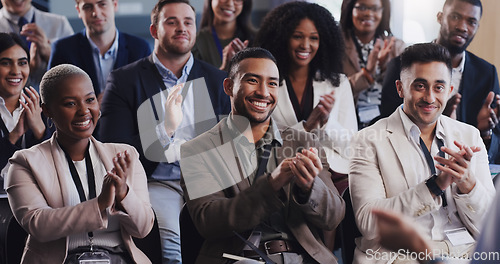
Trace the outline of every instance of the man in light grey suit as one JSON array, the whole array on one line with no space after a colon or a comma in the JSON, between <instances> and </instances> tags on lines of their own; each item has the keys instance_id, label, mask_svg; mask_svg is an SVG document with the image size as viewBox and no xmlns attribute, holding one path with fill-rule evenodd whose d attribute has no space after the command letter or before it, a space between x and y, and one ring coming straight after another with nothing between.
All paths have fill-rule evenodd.
<instances>
[{"instance_id":1,"label":"man in light grey suit","mask_svg":"<svg viewBox=\"0 0 500 264\"><path fill-rule=\"evenodd\" d=\"M197 229L206 240L195 263L226 263L222 253L259 257L253 250L244 248L245 243L236 236L235 231L246 238L250 237L256 247L261 247L275 263L337 263L333 254L327 248L321 238L323 230L332 230L339 224L344 215L344 203L333 184L324 153L316 136L310 133L289 128L281 131L270 116L277 104L279 81L279 74L275 59L268 51L261 48L250 48L237 53L231 62L229 76L224 81L224 91L230 96L232 111L230 116L220 121L215 127L181 146L181 182L189 212Z\"/></svg>"},{"instance_id":2,"label":"man in light grey suit","mask_svg":"<svg viewBox=\"0 0 500 264\"><path fill-rule=\"evenodd\" d=\"M431 246L436 254L463 257L472 252L483 216L492 200L495 193L489 170L486 150L478 130L472 126L446 117L442 113L453 88L451 84L451 62L449 52L439 44L427 43L408 47L401 56L401 80L397 82L398 95L405 101L392 115L361 131L353 138L353 156L351 161L349 177L353 207L357 224L363 236L357 242L354 263L417 263L408 259L406 255L398 256L381 249L376 239L375 219L372 215L372 209L394 210L412 218L422 226L421 233L432 241Z\"/></svg>"}]
</instances>

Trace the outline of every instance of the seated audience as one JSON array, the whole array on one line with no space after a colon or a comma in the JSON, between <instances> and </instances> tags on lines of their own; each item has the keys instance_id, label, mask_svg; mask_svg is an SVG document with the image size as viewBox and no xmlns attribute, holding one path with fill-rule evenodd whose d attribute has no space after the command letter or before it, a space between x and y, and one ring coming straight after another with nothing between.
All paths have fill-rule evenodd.
<instances>
[{"instance_id":1,"label":"seated audience","mask_svg":"<svg viewBox=\"0 0 500 264\"><path fill-rule=\"evenodd\" d=\"M107 259L111 263L150 263L149 259L133 243L132 236L141 238L147 235L153 226L154 216L149 200L144 170L139 161L139 155L133 147L122 144L104 144L92 138L92 133L99 119L100 112L91 79L84 71L73 65L63 64L48 71L42 79L40 86L43 112L53 121L56 131L51 139L30 148L16 152L12 159L6 181L9 203L16 219L28 234L21 263L81 263L85 260L100 258Z\"/></svg>"},{"instance_id":2,"label":"seated audience","mask_svg":"<svg viewBox=\"0 0 500 264\"><path fill-rule=\"evenodd\" d=\"M151 54L151 50L148 43L141 38L118 31L115 24L115 13L118 8L118 0L76 0L76 9L85 27L82 31L71 36L59 40L53 44L53 49L49 63L49 68L66 63L75 65L81 68L90 75L97 96L100 101L103 92L105 88L108 75L113 70L128 64Z\"/></svg>"},{"instance_id":3,"label":"seated audience","mask_svg":"<svg viewBox=\"0 0 500 264\"><path fill-rule=\"evenodd\" d=\"M390 15L391 9L390 0L344 0L342 4L340 23L345 41L345 50L346 56L343 57L343 68L350 81L357 108L359 124L360 129L370 124L372 120L378 117L380 113L379 106L380 106L381 88L388 62L393 58L400 54L404 48L404 42L391 36L390 21Z\"/></svg>"},{"instance_id":4,"label":"seated audience","mask_svg":"<svg viewBox=\"0 0 500 264\"><path fill-rule=\"evenodd\" d=\"M474 238L478 237L481 223L494 195L494 190L488 165L486 149L476 128L442 115L449 97L453 90L451 83L451 58L447 49L437 44L427 43L410 46L401 54L401 79L396 82L398 94L405 102L390 116L359 132L353 139L353 153L349 175L349 181L353 206L357 224L363 236L357 243L354 263L387 263L373 257L374 252L383 252L376 240L376 231L371 209L392 210L415 219L425 228L423 235L431 241L431 247L447 254L459 257L471 253L475 246ZM391 259L389 263L403 261L409 260ZM459 229L452 237L450 232ZM461 238L458 242L456 236Z\"/></svg>"},{"instance_id":5,"label":"seated audience","mask_svg":"<svg viewBox=\"0 0 500 264\"><path fill-rule=\"evenodd\" d=\"M193 54L195 58L205 61L223 70L227 70L227 67L232 57L239 51L249 46L254 38L255 30L251 23L252 0L205 0L200 27L201 29L196 38L196 42L193 48Z\"/></svg>"},{"instance_id":6,"label":"seated audience","mask_svg":"<svg viewBox=\"0 0 500 264\"><path fill-rule=\"evenodd\" d=\"M347 176L349 163L346 153L350 138L357 130L357 122L352 93L348 78L342 73L342 58L344 54L344 45L340 30L330 12L319 5L305 2L292 2L280 6L274 9L266 16L258 33L255 44L270 51L277 59L280 75L284 80L280 86L279 98L276 109L273 113L274 120L279 124L314 133L318 136L326 153L329 164L334 171L341 174L335 180L340 193L347 187Z\"/></svg>"},{"instance_id":7,"label":"seated audience","mask_svg":"<svg viewBox=\"0 0 500 264\"><path fill-rule=\"evenodd\" d=\"M30 51L30 59L31 77L30 84L38 90L39 83L46 70L51 53L51 43L61 38L72 35L74 32L67 18L63 16L46 12L39 10L32 6L32 0L26 0L22 1L14 0L0 0L3 6L0 10L0 32L12 32L20 35Z\"/></svg>"},{"instance_id":8,"label":"seated audience","mask_svg":"<svg viewBox=\"0 0 500 264\"><path fill-rule=\"evenodd\" d=\"M179 217L184 201L183 191L180 185L180 145L213 127L219 120L219 115L227 115L230 110L229 98L223 91L222 83L226 73L209 64L194 58L191 51L196 39L196 23L194 10L187 0L160 0L152 10L150 32L155 41L154 50L151 55L114 71L110 74L102 104L103 115L100 124L100 137L105 142L116 142L130 144L138 150L142 164L146 171L150 199L157 217L161 239L162 255L165 263L181 263L181 254Z\"/></svg>"},{"instance_id":9,"label":"seated audience","mask_svg":"<svg viewBox=\"0 0 500 264\"><path fill-rule=\"evenodd\" d=\"M437 20L441 26L438 37L434 42L446 47L451 54L453 71L451 81L454 88L443 114L476 127L480 130L483 140L488 148L493 131L496 137L500 136L500 131L498 127L498 117L500 113L497 106L500 105L500 91L496 67L466 50L473 39L478 29L482 13L482 5L480 0L446 0L442 10L437 15ZM395 82L400 79L400 57L394 59L389 63L383 87L381 110L383 118L389 116L403 101L398 95ZM492 144L495 154L490 148L490 162L500 161L499 144Z\"/></svg>"},{"instance_id":10,"label":"seated audience","mask_svg":"<svg viewBox=\"0 0 500 264\"><path fill-rule=\"evenodd\" d=\"M333 230L344 217L345 205L332 182L324 151L314 134L289 128L280 130L271 115L279 100L279 73L276 61L269 51L259 48L247 48L234 56L230 64L229 76L224 81L224 90L231 98L232 113L209 131L181 145L181 157L182 184L188 210L197 229L205 239L196 263L228 263L222 253L258 258L259 254L247 246L244 240L248 238L254 246L263 249L262 256L278 263L337 263L335 257L322 240L322 230Z\"/></svg>"},{"instance_id":11,"label":"seated audience","mask_svg":"<svg viewBox=\"0 0 500 264\"><path fill-rule=\"evenodd\" d=\"M0 121L0 176L3 182L8 170L8 159L13 155L15 151L33 146L50 137L50 133L43 120L39 94L34 88L24 88L29 78L30 70L29 64L30 58L28 49L18 35L14 33L0 33L0 80ZM3 190L3 184L1 184L0 189Z\"/></svg>"}]
</instances>

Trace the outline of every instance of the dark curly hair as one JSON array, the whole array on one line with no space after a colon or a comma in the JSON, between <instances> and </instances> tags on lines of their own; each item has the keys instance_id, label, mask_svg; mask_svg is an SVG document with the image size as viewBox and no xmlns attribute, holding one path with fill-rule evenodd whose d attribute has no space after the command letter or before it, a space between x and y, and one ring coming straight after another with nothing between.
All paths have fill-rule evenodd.
<instances>
[{"instance_id":1,"label":"dark curly hair","mask_svg":"<svg viewBox=\"0 0 500 264\"><path fill-rule=\"evenodd\" d=\"M241 35L235 36L240 38L242 41L247 40L252 41L254 37L256 31L251 22L252 0L243 0L243 5L242 12L238 15L236 19L237 31ZM212 7L212 0L205 0L201 19L200 28L203 28L212 26L214 18L214 13Z\"/></svg>"},{"instance_id":2,"label":"dark curly hair","mask_svg":"<svg viewBox=\"0 0 500 264\"><path fill-rule=\"evenodd\" d=\"M345 38L351 38L351 35L354 29L352 14L354 7L358 0L343 0L341 9L341 13L340 24ZM390 15L391 9L390 0L381 0L382 5L383 9L382 18L379 25L376 30L375 36L382 36L383 32L386 31L390 34L392 34L390 27L390 19L391 13Z\"/></svg>"},{"instance_id":3,"label":"dark curly hair","mask_svg":"<svg viewBox=\"0 0 500 264\"><path fill-rule=\"evenodd\" d=\"M317 81L329 80L335 86L340 85L340 75L343 71L342 65L342 61L344 54L344 43L340 28L330 12L320 5L306 2L291 2L279 6L269 12L263 20L259 31L256 37L254 45L267 49L274 55L278 62L278 66L281 76L288 76L291 60L288 51L289 41L294 31L301 21L306 18L311 20L318 31L320 38L320 42L318 50L315 56L309 66L310 75Z\"/></svg>"}]
</instances>

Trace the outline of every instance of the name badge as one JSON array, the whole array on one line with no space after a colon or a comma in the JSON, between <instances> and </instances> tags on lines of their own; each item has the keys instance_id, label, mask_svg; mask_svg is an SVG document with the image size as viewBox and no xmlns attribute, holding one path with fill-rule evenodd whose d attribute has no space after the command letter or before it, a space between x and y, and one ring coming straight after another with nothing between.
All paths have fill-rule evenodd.
<instances>
[{"instance_id":1,"label":"name badge","mask_svg":"<svg viewBox=\"0 0 500 264\"><path fill-rule=\"evenodd\" d=\"M111 264L111 259L108 253L99 251L96 251L92 252L85 252L81 254L78 258L78 263L81 264Z\"/></svg>"},{"instance_id":2,"label":"name badge","mask_svg":"<svg viewBox=\"0 0 500 264\"><path fill-rule=\"evenodd\" d=\"M452 244L454 246L458 246L473 243L475 242L474 238L473 238L465 227L454 229L449 230L445 230L445 234L448 239Z\"/></svg>"}]
</instances>

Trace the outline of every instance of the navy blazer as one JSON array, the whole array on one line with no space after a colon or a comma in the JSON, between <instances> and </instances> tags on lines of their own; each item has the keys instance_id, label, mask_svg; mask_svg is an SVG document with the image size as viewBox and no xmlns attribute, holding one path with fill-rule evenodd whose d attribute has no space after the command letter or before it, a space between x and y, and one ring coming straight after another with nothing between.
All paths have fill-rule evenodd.
<instances>
[{"instance_id":1,"label":"navy blazer","mask_svg":"<svg viewBox=\"0 0 500 264\"><path fill-rule=\"evenodd\" d=\"M101 105L102 114L99 131L100 139L104 142L109 142L126 143L135 147L141 155L140 159L148 177L150 177L159 163L156 161L151 161L145 157L145 152L142 147L139 126L138 117L138 110L142 103L147 100L151 101L153 120L162 121L158 116L163 111L156 109L157 105L152 98L161 91L167 90L165 85L153 61L152 55L113 71L109 76ZM227 115L231 109L229 97L225 94L222 86L226 73L202 61L195 59L193 66L188 77L188 81L194 80L201 77L205 77L205 81L212 106L217 119L214 124L218 123L220 115ZM157 148L162 148L158 141ZM152 123L152 128L157 123Z\"/></svg>"},{"instance_id":2,"label":"navy blazer","mask_svg":"<svg viewBox=\"0 0 500 264\"><path fill-rule=\"evenodd\" d=\"M464 122L477 128L477 116L489 92L494 90L495 94L500 94L500 90L496 68L495 66L478 57L472 53L466 51L465 56L465 63L460 86L458 91L462 95L460 104L457 109L457 120ZM400 79L400 58L399 56L390 61L387 68L382 90L381 113L381 117L386 117L393 113L397 107L403 103L403 99L398 96L395 81Z\"/></svg>"},{"instance_id":3,"label":"navy blazer","mask_svg":"<svg viewBox=\"0 0 500 264\"><path fill-rule=\"evenodd\" d=\"M91 45L86 36L85 29L84 30L71 36L59 40L53 43L51 56L49 60L48 67L49 69L60 64L68 63L79 67L89 74L96 92L96 95L101 92L97 90L99 86L97 82L97 71L94 63ZM118 54L113 69L119 68L151 54L151 50L149 45L144 39L124 33L119 31L118 46Z\"/></svg>"}]
</instances>

